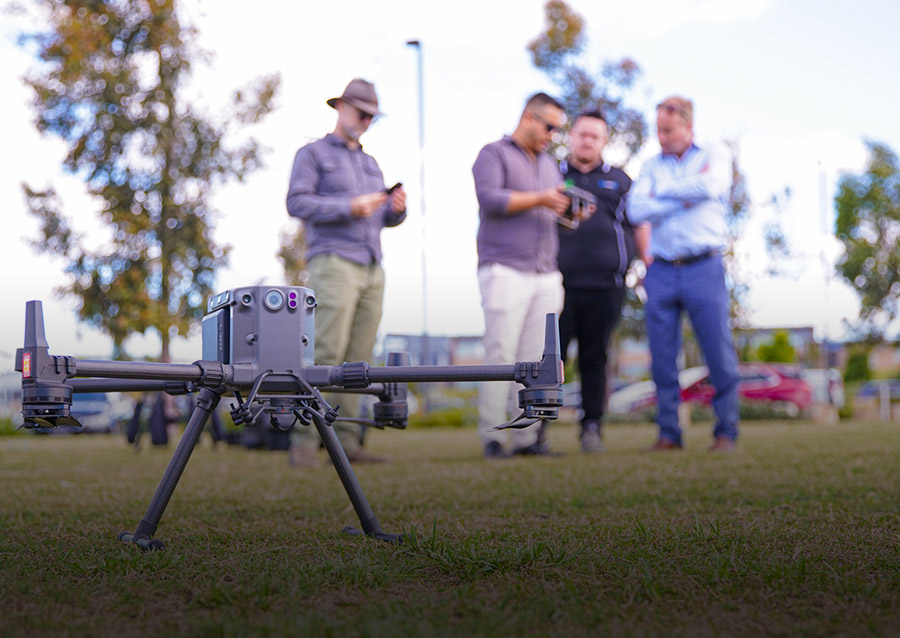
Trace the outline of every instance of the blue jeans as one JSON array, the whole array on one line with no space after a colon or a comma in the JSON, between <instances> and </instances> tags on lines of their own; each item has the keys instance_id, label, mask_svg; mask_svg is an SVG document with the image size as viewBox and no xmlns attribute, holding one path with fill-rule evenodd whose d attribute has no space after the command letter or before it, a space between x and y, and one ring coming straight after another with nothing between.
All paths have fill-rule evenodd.
<instances>
[{"instance_id":1,"label":"blue jeans","mask_svg":"<svg viewBox=\"0 0 900 638\"><path fill-rule=\"evenodd\" d=\"M646 308L646 323L652 360L652 373L657 392L658 411L657 420L660 430L659 438L681 444L682 432L678 422L678 406L680 399L677 358L681 348L681 322L682 310L687 312L710 372L710 380L716 392L712 401L717 420L714 431L714 437L723 436L735 441L738 434L738 386L739 378L736 355L729 325L729 305L721 256L716 255L685 265L676 265L655 260L649 268L644 283L648 297Z\"/></svg>"}]
</instances>

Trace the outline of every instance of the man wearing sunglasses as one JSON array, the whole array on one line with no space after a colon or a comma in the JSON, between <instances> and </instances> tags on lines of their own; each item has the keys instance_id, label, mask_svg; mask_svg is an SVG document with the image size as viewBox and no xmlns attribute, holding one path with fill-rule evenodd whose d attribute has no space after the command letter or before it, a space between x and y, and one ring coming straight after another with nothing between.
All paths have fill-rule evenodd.
<instances>
[{"instance_id":1,"label":"man wearing sunglasses","mask_svg":"<svg viewBox=\"0 0 900 638\"><path fill-rule=\"evenodd\" d=\"M308 247L309 286L315 291L317 300L315 353L317 364L338 365L344 362L368 361L371 357L382 312L384 285L380 236L382 228L398 226L406 218L406 195L401 186L386 190L382 173L375 159L362 150L360 138L379 115L378 100L373 84L358 77L349 83L341 96L326 101L338 113L334 132L299 149L294 161L287 198L287 211L304 222ZM317 466L318 436L314 429L299 427L292 432L291 463L302 466ZM351 462L381 462L387 460L370 453L360 446L360 424L337 421L334 428ZM341 400L340 417L359 417L357 401Z\"/></svg>"},{"instance_id":2,"label":"man wearing sunglasses","mask_svg":"<svg viewBox=\"0 0 900 638\"><path fill-rule=\"evenodd\" d=\"M738 381L737 360L729 325L729 301L725 283L722 252L726 245L725 219L732 176L730 161L720 153L694 143L692 101L673 95L657 106L657 127L661 153L647 161L631 191L628 208L629 217L634 224L648 223L652 224L649 266L644 285L647 293L646 323L652 359L652 373L657 392L659 438L650 451L676 450L682 448L682 432L678 422L679 388L677 359L681 346L681 316L684 311L688 314L708 367L715 394L712 402L716 415L712 451L732 451L738 432Z\"/></svg>"},{"instance_id":3,"label":"man wearing sunglasses","mask_svg":"<svg viewBox=\"0 0 900 638\"><path fill-rule=\"evenodd\" d=\"M560 313L563 298L561 276L557 268L558 239L555 219L570 207L570 199L563 194L562 177L556 160L546 152L554 134L563 123L564 111L557 101L545 93L538 93L529 98L514 133L483 147L472 168L479 208L480 225L477 235L479 283L485 320L485 364L501 364L539 360L542 352L546 312ZM503 446L503 434L493 429L508 420L517 405L516 387L511 383L482 383L478 397L479 434L483 444L485 457L491 459L509 456ZM511 429L513 454L542 455L550 453L543 438L542 425L538 423L523 429Z\"/></svg>"}]
</instances>

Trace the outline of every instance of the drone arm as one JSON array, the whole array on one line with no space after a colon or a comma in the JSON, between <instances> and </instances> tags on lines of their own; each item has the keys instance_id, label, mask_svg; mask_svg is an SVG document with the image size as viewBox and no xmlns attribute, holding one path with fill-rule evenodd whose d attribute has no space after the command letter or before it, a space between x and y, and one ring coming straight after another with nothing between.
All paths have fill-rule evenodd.
<instances>
[{"instance_id":1,"label":"drone arm","mask_svg":"<svg viewBox=\"0 0 900 638\"><path fill-rule=\"evenodd\" d=\"M203 369L198 364L182 364L147 362L82 360L74 360L75 365L74 372L71 376L86 377L97 377L117 379L137 379L187 381L200 381L203 375Z\"/></svg>"},{"instance_id":2,"label":"drone arm","mask_svg":"<svg viewBox=\"0 0 900 638\"><path fill-rule=\"evenodd\" d=\"M195 389L190 382L167 381L161 380L89 378L91 379L71 379L66 383L72 387L73 393L100 392L164 392L170 395L183 395L191 393Z\"/></svg>"},{"instance_id":3,"label":"drone arm","mask_svg":"<svg viewBox=\"0 0 900 638\"><path fill-rule=\"evenodd\" d=\"M474 365L452 366L391 366L368 369L367 377L369 381L392 382L479 381L516 381L516 369L520 364L509 364L507 365Z\"/></svg>"}]
</instances>

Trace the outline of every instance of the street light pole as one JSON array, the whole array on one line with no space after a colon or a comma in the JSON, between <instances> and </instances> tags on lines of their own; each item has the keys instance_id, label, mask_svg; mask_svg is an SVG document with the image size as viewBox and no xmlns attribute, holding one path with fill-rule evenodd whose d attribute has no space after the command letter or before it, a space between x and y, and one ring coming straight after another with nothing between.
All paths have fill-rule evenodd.
<instances>
[{"instance_id":1,"label":"street light pole","mask_svg":"<svg viewBox=\"0 0 900 638\"><path fill-rule=\"evenodd\" d=\"M417 50L418 96L419 158L420 162L419 171L420 214L422 233L422 248L421 253L423 320L422 349L422 365L429 365L428 323L427 272L425 210L425 150L424 102L423 79L423 61L422 46L420 40L410 40L405 43ZM428 395L426 388L426 409Z\"/></svg>"},{"instance_id":2,"label":"street light pole","mask_svg":"<svg viewBox=\"0 0 900 638\"><path fill-rule=\"evenodd\" d=\"M416 49L417 57L418 118L419 134L419 174L420 212L422 241L421 249L422 293L422 312L423 324L422 333L421 364L426 366L430 363L429 351L428 318L426 234L425 217L425 135L424 116L423 63L422 45L420 41L414 39L406 42L407 45ZM430 397L430 389L428 384L422 384L421 388L425 413L429 411Z\"/></svg>"}]
</instances>

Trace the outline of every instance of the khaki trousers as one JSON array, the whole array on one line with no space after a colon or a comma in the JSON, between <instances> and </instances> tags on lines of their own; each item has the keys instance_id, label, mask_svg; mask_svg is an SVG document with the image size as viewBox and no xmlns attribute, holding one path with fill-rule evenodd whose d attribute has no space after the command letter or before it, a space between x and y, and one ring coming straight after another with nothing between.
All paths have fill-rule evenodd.
<instances>
[{"instance_id":1,"label":"khaki trousers","mask_svg":"<svg viewBox=\"0 0 900 638\"><path fill-rule=\"evenodd\" d=\"M310 277L309 286L316 294L317 304L315 316L315 363L323 365L338 365L346 362L367 361L371 359L381 315L384 290L384 272L380 264L361 265L335 255L317 255L311 259L308 266ZM360 424L337 422L333 427L345 451L350 452L359 448L361 428ZM339 416L344 417L356 417L360 416L359 395L345 394L330 394L324 398L333 406L340 405ZM312 448L318 446L319 438L314 426L304 426L297 424L292 432L292 446Z\"/></svg>"}]
</instances>

